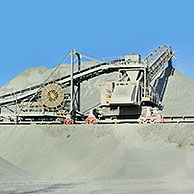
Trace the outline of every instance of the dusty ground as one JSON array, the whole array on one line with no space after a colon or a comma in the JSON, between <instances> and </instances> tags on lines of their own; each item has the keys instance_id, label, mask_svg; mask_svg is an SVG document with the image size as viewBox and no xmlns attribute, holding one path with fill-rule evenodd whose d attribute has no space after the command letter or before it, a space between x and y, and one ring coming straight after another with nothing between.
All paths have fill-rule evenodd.
<instances>
[{"instance_id":1,"label":"dusty ground","mask_svg":"<svg viewBox=\"0 0 194 194\"><path fill-rule=\"evenodd\" d=\"M61 194L194 194L194 180L67 180L65 181L52 181L16 182L0 183L0 194L25 194L29 193L40 194L46 193Z\"/></svg>"},{"instance_id":2,"label":"dusty ground","mask_svg":"<svg viewBox=\"0 0 194 194\"><path fill-rule=\"evenodd\" d=\"M12 163L6 166L9 170L11 164L24 171L37 177L53 179L72 179L76 178L81 179L133 179L172 178L189 179L194 177L194 124L154 124L152 125L124 124L118 125L84 125L68 126L64 125L48 126L35 125L27 126L0 126L0 155L2 158L0 162L5 168L6 161ZM0 176L0 180L7 180L4 176ZM8 180L10 175L8 170Z\"/></svg>"},{"instance_id":3,"label":"dusty ground","mask_svg":"<svg viewBox=\"0 0 194 194\"><path fill-rule=\"evenodd\" d=\"M123 194L128 193L190 193L194 193L194 124L154 124L152 125L124 124L118 125L86 125L68 126L64 125L48 126L35 125L27 126L0 126L0 167L0 193L75 193L86 193L90 194L99 193Z\"/></svg>"}]
</instances>

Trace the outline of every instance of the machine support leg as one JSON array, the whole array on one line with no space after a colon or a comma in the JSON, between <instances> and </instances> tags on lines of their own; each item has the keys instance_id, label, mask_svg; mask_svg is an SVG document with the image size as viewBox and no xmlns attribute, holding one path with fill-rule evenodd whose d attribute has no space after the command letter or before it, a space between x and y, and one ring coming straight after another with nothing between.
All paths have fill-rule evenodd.
<instances>
[{"instance_id":1,"label":"machine support leg","mask_svg":"<svg viewBox=\"0 0 194 194\"><path fill-rule=\"evenodd\" d=\"M146 79L147 75L146 74L146 69L144 69L144 97L146 97L146 90L147 86Z\"/></svg>"},{"instance_id":2,"label":"machine support leg","mask_svg":"<svg viewBox=\"0 0 194 194\"><path fill-rule=\"evenodd\" d=\"M77 99L77 108L79 112L80 110L80 81L78 84L78 92L77 96L78 94Z\"/></svg>"},{"instance_id":3,"label":"machine support leg","mask_svg":"<svg viewBox=\"0 0 194 194\"><path fill-rule=\"evenodd\" d=\"M74 106L74 81L73 77L74 69L74 50L71 50L71 102L70 113L73 120L74 118L74 113L75 115L74 111L75 113Z\"/></svg>"},{"instance_id":4,"label":"machine support leg","mask_svg":"<svg viewBox=\"0 0 194 194\"><path fill-rule=\"evenodd\" d=\"M79 112L80 110L80 92L81 86L79 81L77 87L78 87L77 90L78 90L77 97L77 108ZM80 54L77 54L78 60L78 71L82 70L81 69L81 65Z\"/></svg>"}]
</instances>

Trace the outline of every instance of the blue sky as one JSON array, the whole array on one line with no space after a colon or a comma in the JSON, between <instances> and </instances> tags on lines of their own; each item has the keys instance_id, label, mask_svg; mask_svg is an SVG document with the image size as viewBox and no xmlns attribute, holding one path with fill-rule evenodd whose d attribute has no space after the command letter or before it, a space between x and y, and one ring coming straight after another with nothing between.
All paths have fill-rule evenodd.
<instances>
[{"instance_id":1,"label":"blue sky","mask_svg":"<svg viewBox=\"0 0 194 194\"><path fill-rule=\"evenodd\" d=\"M53 67L59 64L62 59L71 49L75 49L97 57L104 57L119 56L134 52L140 52L144 57L159 45L167 44L172 46L176 53L177 60L175 66L178 70L186 76L194 77L194 1L190 0L132 0L72 0L0 0L0 64L1 68L0 75L0 86L5 84L27 68L40 66Z\"/></svg>"}]
</instances>

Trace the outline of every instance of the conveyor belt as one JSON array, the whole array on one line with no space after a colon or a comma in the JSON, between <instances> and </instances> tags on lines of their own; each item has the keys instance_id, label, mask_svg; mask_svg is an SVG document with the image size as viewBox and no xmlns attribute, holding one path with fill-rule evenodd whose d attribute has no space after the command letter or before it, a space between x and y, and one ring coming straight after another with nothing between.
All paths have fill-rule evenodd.
<instances>
[{"instance_id":1,"label":"conveyor belt","mask_svg":"<svg viewBox=\"0 0 194 194\"><path fill-rule=\"evenodd\" d=\"M147 65L149 74L149 81L150 83L154 80L157 75L164 67L167 62L170 61L175 54L173 50L172 50L170 46L166 46L166 45L164 46L160 46L147 56L143 61L144 64Z\"/></svg>"},{"instance_id":2,"label":"conveyor belt","mask_svg":"<svg viewBox=\"0 0 194 194\"><path fill-rule=\"evenodd\" d=\"M105 63L101 63L82 70L74 73L74 79L75 81L78 80L81 82L106 73L110 73L119 69L118 63L123 60L116 60L114 61L113 61ZM24 99L29 98L37 93L42 86L45 84L40 84L29 88L14 92L15 93L12 93L0 96L0 106L7 104L14 103L18 102ZM70 81L71 81L70 75L67 75L67 76L54 80L50 81L52 82L55 81L65 85L68 86L70 85Z\"/></svg>"}]
</instances>

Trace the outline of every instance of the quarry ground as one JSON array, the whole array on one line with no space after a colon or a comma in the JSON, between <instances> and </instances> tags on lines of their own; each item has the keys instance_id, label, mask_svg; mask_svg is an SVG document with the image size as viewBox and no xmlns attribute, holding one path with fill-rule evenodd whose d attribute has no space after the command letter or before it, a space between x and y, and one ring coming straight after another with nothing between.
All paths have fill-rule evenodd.
<instances>
[{"instance_id":1,"label":"quarry ground","mask_svg":"<svg viewBox=\"0 0 194 194\"><path fill-rule=\"evenodd\" d=\"M148 125L130 124L108 125L74 125L70 126L62 125L37 125L33 124L28 126L0 126L0 193L78 193L86 193L90 194L99 193L123 194L132 193L194 193L194 124L152 124Z\"/></svg>"},{"instance_id":2,"label":"quarry ground","mask_svg":"<svg viewBox=\"0 0 194 194\"><path fill-rule=\"evenodd\" d=\"M194 194L194 185L193 180L64 180L62 181L54 181L18 182L0 183L0 193L22 194L32 193L36 193L40 194L44 193L65 194Z\"/></svg>"}]
</instances>

